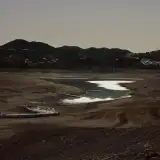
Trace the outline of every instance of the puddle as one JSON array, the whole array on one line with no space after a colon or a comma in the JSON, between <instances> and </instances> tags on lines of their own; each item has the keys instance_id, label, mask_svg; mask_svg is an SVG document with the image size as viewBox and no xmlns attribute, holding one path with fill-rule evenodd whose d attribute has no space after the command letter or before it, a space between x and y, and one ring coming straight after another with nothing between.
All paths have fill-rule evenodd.
<instances>
[{"instance_id":1,"label":"puddle","mask_svg":"<svg viewBox=\"0 0 160 160\"><path fill-rule=\"evenodd\" d=\"M76 81L68 82L69 84L80 88L86 91L87 92L83 95L77 98L70 98L62 99L60 103L66 105L82 104L89 103L106 101L110 101L123 98L127 98L131 97L130 92L130 90L125 87L121 86L120 84L128 83L132 83L136 81L134 81L112 80L105 80L101 81Z\"/></svg>"}]
</instances>

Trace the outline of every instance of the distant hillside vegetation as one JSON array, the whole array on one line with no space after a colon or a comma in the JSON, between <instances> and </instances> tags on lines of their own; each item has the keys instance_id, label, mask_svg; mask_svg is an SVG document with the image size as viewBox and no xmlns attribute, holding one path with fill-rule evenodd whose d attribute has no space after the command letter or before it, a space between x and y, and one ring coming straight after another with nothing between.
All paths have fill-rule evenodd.
<instances>
[{"instance_id":1,"label":"distant hillside vegetation","mask_svg":"<svg viewBox=\"0 0 160 160\"><path fill-rule=\"evenodd\" d=\"M9 42L1 46L0 45L0 49L12 49L19 50L23 49L34 50L45 50L50 51L54 49L55 48L45 43L32 41L33 42L29 42L25 40L20 39L16 39L16 40Z\"/></svg>"},{"instance_id":2,"label":"distant hillside vegetation","mask_svg":"<svg viewBox=\"0 0 160 160\"><path fill-rule=\"evenodd\" d=\"M128 50L116 48L95 48L93 47L85 49L75 46L64 46L56 48L45 43L41 42L34 42L36 41L29 42L25 40L21 39L17 39L0 46L0 67L3 68L44 68L67 69L73 69L86 70L91 69L95 71L105 71L114 70L117 68L143 68L145 64L141 63L141 59L146 58L156 61L160 61L160 51L156 51L144 53L133 53ZM153 68L149 66L144 68ZM157 64L155 68L159 67Z\"/></svg>"}]
</instances>

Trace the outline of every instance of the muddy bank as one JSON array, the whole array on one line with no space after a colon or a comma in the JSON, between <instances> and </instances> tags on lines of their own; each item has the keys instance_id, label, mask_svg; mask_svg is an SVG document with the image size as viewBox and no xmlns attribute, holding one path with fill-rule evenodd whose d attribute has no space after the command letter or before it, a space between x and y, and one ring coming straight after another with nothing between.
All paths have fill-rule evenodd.
<instances>
[{"instance_id":1,"label":"muddy bank","mask_svg":"<svg viewBox=\"0 0 160 160\"><path fill-rule=\"evenodd\" d=\"M47 106L54 107L57 99L61 98L61 94L81 94L81 90L75 87L69 86L66 85L48 82L39 78L39 76L32 76L28 73L27 75L23 74L15 73L2 73L1 71L0 76L0 106L1 104L0 110L3 112L24 112L24 110L22 106L26 104L35 103L42 104Z\"/></svg>"},{"instance_id":2,"label":"muddy bank","mask_svg":"<svg viewBox=\"0 0 160 160\"><path fill-rule=\"evenodd\" d=\"M70 128L62 127L64 128L51 125L47 125L42 123L42 124L34 124L22 125L14 126L15 135L11 137L8 141L1 146L0 153L2 160L20 160L24 159L31 160L50 160L54 159L59 160L88 160L107 159L111 160L115 159L122 160L126 159L129 160L144 160L146 152L146 144L150 144L153 151L158 153L160 144L159 142L160 134L160 129L157 128L157 126L154 126L139 128L115 129L111 128L86 128L68 127ZM21 131L18 130L21 129Z\"/></svg>"},{"instance_id":3,"label":"muddy bank","mask_svg":"<svg viewBox=\"0 0 160 160\"><path fill-rule=\"evenodd\" d=\"M101 126L105 127L103 126L114 127L112 126L120 127L124 127L143 126L156 124L160 124L160 111L159 107L160 101L160 86L156 84L160 82L159 76L154 75L154 79L151 77L146 77L142 80L137 81L132 84L127 84L123 85L131 90L132 96L131 98L117 100L105 103L95 104L91 104L85 107L90 109L87 110L89 111L84 111L80 116L82 121L83 119L85 124L88 124L91 119L96 123L96 121L101 124Z\"/></svg>"},{"instance_id":4,"label":"muddy bank","mask_svg":"<svg viewBox=\"0 0 160 160\"><path fill-rule=\"evenodd\" d=\"M160 74L156 72L137 71L135 72L127 72L110 75L109 76L113 78L117 78L121 77L126 78L139 78L143 79L131 84L125 84L126 87L132 89L132 98L118 100L110 102L104 103L81 105L68 107L64 106L56 106L54 97L55 89L51 84L39 85L41 81L33 81L36 77L36 73L32 74L28 73L30 80L26 78L26 75L21 75L21 80L14 75L8 74L6 79L2 78L1 84L1 88L6 88L9 90L1 90L1 109L7 111L21 109L17 108L17 104L25 103L29 101L42 101L55 108L57 108L62 114L58 117L54 117L24 120L16 119L0 121L0 154L2 159L11 160L20 160L24 159L33 160L50 160L54 159L58 160L75 159L81 159L86 160L99 158L102 159L110 156L111 160L115 154L122 156L116 159L128 159L144 159L144 155L141 157L137 157L139 152L144 153L146 143L150 142L153 148L156 152L160 152L160 132L159 128L160 122L160 112L159 108L160 100L160 85L158 85L160 81ZM125 158L120 153L125 153ZM39 72L37 77L42 76ZM0 73L3 78L5 76L1 73Z\"/></svg>"},{"instance_id":5,"label":"muddy bank","mask_svg":"<svg viewBox=\"0 0 160 160\"><path fill-rule=\"evenodd\" d=\"M7 112L24 112L23 108L19 106L32 102L36 102L40 104L55 108L59 112L61 113L60 117L52 120L55 123L63 122L64 125L71 126L84 126L89 127L96 126L111 127L115 126L124 127L147 125L155 124L159 124L159 117L160 89L159 82L160 78L158 73L153 72L149 73L144 72L136 73L131 72L127 73L109 74L109 78L135 78L139 77L139 80L133 83L129 84L121 84L130 89L132 94L132 98L123 99L112 101L96 103L84 104L77 104L70 106L60 106L57 103L58 100L62 98L68 97L68 94L72 94L77 95L82 93L81 89L75 87L62 84L58 84L51 82L43 80L42 81L41 77L49 76L42 73L18 73L2 73L1 71L0 76L0 96L1 110ZM99 78L108 78L103 73ZM51 73L54 78L58 74ZM120 119L126 119L121 124ZM69 121L65 121L65 117L68 117ZM46 122L50 121L50 118L45 120ZM96 76L90 74L89 77ZM116 123L120 123L119 125ZM41 122L41 120L38 121Z\"/></svg>"},{"instance_id":6,"label":"muddy bank","mask_svg":"<svg viewBox=\"0 0 160 160\"><path fill-rule=\"evenodd\" d=\"M78 105L67 106L58 106L57 101L62 98L65 98L65 94L77 95L82 93L81 89L75 87L62 84L57 84L52 82L46 81L41 79L41 77L46 77L50 76L54 77L58 77L57 73L46 74L38 72L33 74L33 72L23 73L4 73L0 72L0 96L1 110L11 112L23 112L24 110L19 106L32 102L37 102L44 105L55 108L58 112L62 113L60 118L63 120L63 117L69 116L73 121L72 123L68 123L72 125L77 123L77 125L81 124L82 125L91 124L92 125L94 120L95 125L101 123L107 127L114 124L117 120L118 115L121 113L127 117L129 123L139 125L144 125L148 123L148 121L151 123L159 123L159 108L158 108L160 100L159 96L160 94L160 89L159 82L160 78L158 73L153 72L149 73L145 72L136 73L132 72L126 73L108 74L104 75L99 74L99 78L134 78L140 78L136 82L129 84L123 84L121 85L131 89L132 94L131 98L117 100L109 102L94 103ZM92 77L97 76L93 74L90 74L87 76Z\"/></svg>"}]
</instances>

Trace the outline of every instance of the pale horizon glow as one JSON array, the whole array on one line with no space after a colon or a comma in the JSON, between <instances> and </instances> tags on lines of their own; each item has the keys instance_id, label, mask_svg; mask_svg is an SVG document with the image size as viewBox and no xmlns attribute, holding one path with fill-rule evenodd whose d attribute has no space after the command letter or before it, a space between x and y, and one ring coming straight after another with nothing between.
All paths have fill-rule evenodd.
<instances>
[{"instance_id":1,"label":"pale horizon glow","mask_svg":"<svg viewBox=\"0 0 160 160\"><path fill-rule=\"evenodd\" d=\"M159 17L160 13L160 0L44 0L6 0L0 0L0 17L1 21L0 40L0 45L4 44L15 39L24 39L30 41L40 41L56 47L65 45L74 46L78 46L83 48L94 47L99 47L129 49L130 51L137 52L145 52L160 49L160 34L159 30L160 26L160 21Z\"/></svg>"}]
</instances>

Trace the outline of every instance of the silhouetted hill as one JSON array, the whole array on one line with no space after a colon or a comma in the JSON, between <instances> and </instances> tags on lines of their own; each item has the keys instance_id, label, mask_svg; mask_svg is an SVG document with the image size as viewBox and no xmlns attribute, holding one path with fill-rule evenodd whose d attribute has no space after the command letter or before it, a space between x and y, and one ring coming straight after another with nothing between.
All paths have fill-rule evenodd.
<instances>
[{"instance_id":1,"label":"silhouetted hill","mask_svg":"<svg viewBox=\"0 0 160 160\"><path fill-rule=\"evenodd\" d=\"M156 60L160 61L160 50L154 50L156 51L148 52L147 53L149 56L150 57L154 60Z\"/></svg>"},{"instance_id":2,"label":"silhouetted hill","mask_svg":"<svg viewBox=\"0 0 160 160\"><path fill-rule=\"evenodd\" d=\"M50 51L54 49L55 48L45 43L32 41L33 42L29 42L25 40L21 39L16 39L16 40L9 42L5 44L0 47L2 49L12 49L19 50L23 49L34 50L45 50Z\"/></svg>"},{"instance_id":3,"label":"silhouetted hill","mask_svg":"<svg viewBox=\"0 0 160 160\"><path fill-rule=\"evenodd\" d=\"M0 67L31 68L48 68L71 69L82 69L80 70L90 69L100 71L113 69L118 68L144 68L142 67L149 68L156 68L160 66L160 65L155 65L150 64L144 65L145 63L141 63L141 60L146 59L150 59L156 61L160 60L160 51L156 51L144 53L132 53L131 51L117 48L111 48L113 49L105 48L95 48L93 47L85 49L75 46L64 46L56 48L49 45L45 43L39 42L29 42L25 40L19 39L15 39L17 40L12 41L0 46Z\"/></svg>"}]
</instances>

